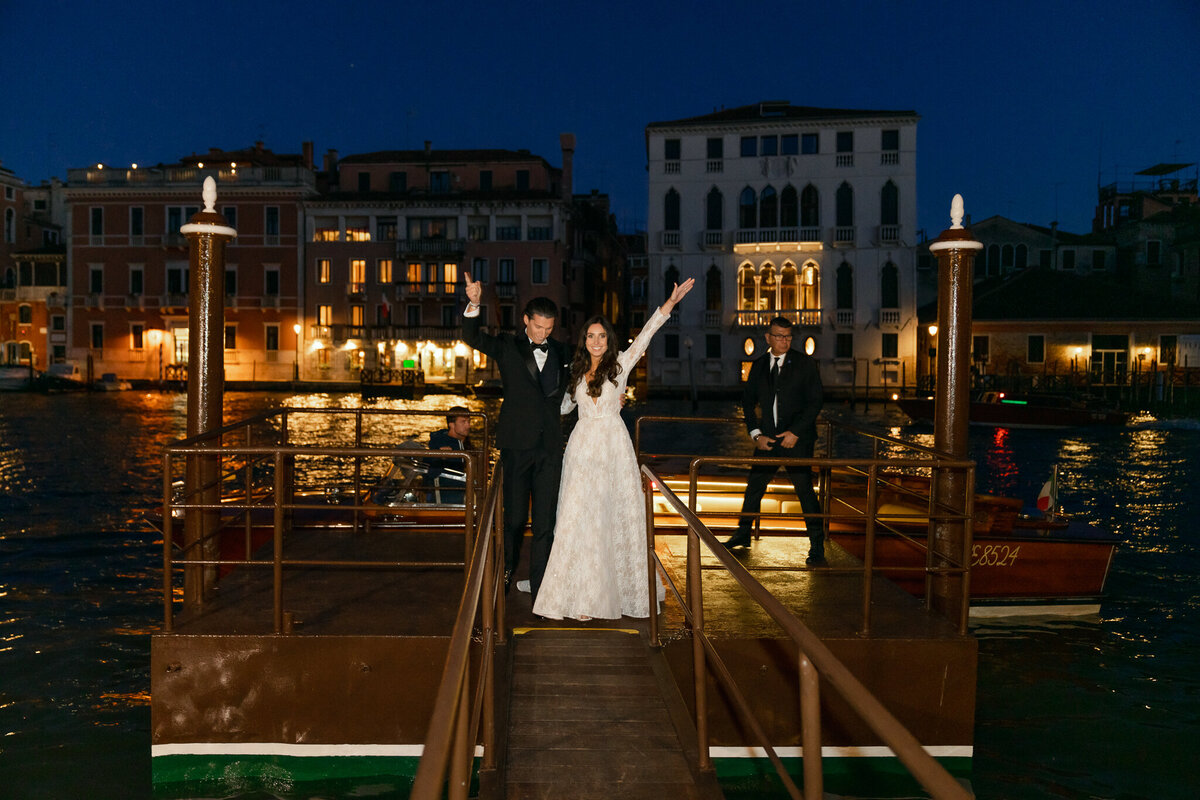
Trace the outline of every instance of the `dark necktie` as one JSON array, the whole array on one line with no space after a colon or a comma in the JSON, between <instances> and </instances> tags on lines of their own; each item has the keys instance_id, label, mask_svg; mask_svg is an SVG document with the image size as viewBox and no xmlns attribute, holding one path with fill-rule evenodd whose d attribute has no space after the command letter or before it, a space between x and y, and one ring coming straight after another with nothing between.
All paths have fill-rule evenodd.
<instances>
[{"instance_id":1,"label":"dark necktie","mask_svg":"<svg viewBox=\"0 0 1200 800\"><path fill-rule=\"evenodd\" d=\"M779 375L779 370L780 358L772 356L772 366L770 372L770 380L773 389Z\"/></svg>"},{"instance_id":2,"label":"dark necktie","mask_svg":"<svg viewBox=\"0 0 1200 800\"><path fill-rule=\"evenodd\" d=\"M548 352L548 346L546 342L540 344L536 344L531 342L530 345L533 350L539 350L543 352Z\"/></svg>"}]
</instances>

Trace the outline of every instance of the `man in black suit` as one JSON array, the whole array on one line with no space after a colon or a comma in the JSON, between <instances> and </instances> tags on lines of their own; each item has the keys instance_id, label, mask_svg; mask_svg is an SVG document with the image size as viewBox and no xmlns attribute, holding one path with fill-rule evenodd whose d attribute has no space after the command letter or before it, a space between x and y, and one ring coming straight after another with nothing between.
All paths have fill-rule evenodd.
<instances>
[{"instance_id":1,"label":"man in black suit","mask_svg":"<svg viewBox=\"0 0 1200 800\"><path fill-rule=\"evenodd\" d=\"M530 591L536 600L553 541L563 454L560 408L568 377L570 354L565 344L549 338L555 323L558 307L547 297L532 298L525 308L523 332L492 335L482 332L479 312L481 284L467 273L465 290L469 303L463 315L463 342L494 360L500 372L503 389L503 401L495 435L504 471L503 499L504 503L505 587L507 592L519 560L525 526L532 508L530 567Z\"/></svg>"},{"instance_id":2,"label":"man in black suit","mask_svg":"<svg viewBox=\"0 0 1200 800\"><path fill-rule=\"evenodd\" d=\"M766 337L768 352L753 362L744 388L743 409L746 428L755 444L755 456L765 457L804 458L813 456L817 433L815 423L823 401L823 390L817 363L812 357L791 348L793 324L783 316L771 320ZM786 468L803 510L810 545L807 564L824 565L824 529L820 504L813 489L811 467L791 466ZM758 513L765 490L778 467L768 465L751 467L737 533L724 543L729 548L750 546L754 517L748 515Z\"/></svg>"}]
</instances>

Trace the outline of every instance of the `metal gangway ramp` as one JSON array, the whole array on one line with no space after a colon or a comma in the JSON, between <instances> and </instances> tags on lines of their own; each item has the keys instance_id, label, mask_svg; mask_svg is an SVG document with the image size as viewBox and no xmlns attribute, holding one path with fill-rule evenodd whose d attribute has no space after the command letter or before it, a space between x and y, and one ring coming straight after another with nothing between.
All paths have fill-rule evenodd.
<instances>
[{"instance_id":1,"label":"metal gangway ramp","mask_svg":"<svg viewBox=\"0 0 1200 800\"><path fill-rule=\"evenodd\" d=\"M631 628L529 628L516 629L511 641L507 733L503 740L504 796L510 800L550 798L646 800L724 798L713 773L698 771L694 728L661 655L647 646L643 631Z\"/></svg>"},{"instance_id":2,"label":"metal gangway ramp","mask_svg":"<svg viewBox=\"0 0 1200 800\"><path fill-rule=\"evenodd\" d=\"M796 800L822 797L822 710L830 702L840 708L834 726L845 732L847 723L892 754L933 799L966 800L971 792L948 772L805 623L775 597L723 547L707 527L649 466L642 467L648 512L656 492L666 498L687 527L682 536L688 557L672 567L661 556L651 513L647 533L650 571L662 570L674 603L673 646L664 647L657 618L617 622L630 630L612 629L607 622L558 623L532 618L528 593L504 593L499 494L502 472L498 466L478 514L480 522L466 581L411 796L417 800L482 798L722 797L712 759L710 713L722 714L708 698L731 697L736 718L720 722L726 742L730 722L743 728L770 760L787 794ZM848 595L834 589L835 607L861 607L864 615L849 634L854 643L881 643L869 663L873 668L893 663L887 654L929 640L940 667L925 672L942 678L930 684L922 675L910 675L899 689L911 702L943 706L936 693L949 691L973 701L974 649L951 621L926 614L919 603L845 553L856 564L822 570L839 585L859 587ZM783 629L783 638L774 633L775 669L740 650L748 642L714 639L706 630L704 603L710 581L701 578L703 569L713 571L718 594L738 584L750 597L732 608L735 627L749 613ZM758 714L777 717L796 712L803 757L803 791L788 776L767 726ZM689 725L674 668L681 653L690 651L692 681L694 725ZM761 689L798 668L798 681L788 678L773 697ZM883 630L894 621L911 629L898 639ZM969 720L960 715L950 722L960 733ZM957 685L960 663L971 691ZM951 516L967 525L971 514L955 510ZM762 638L751 634L749 647L761 646ZM718 693L703 687L715 679ZM800 582L815 585L815 575Z\"/></svg>"}]
</instances>

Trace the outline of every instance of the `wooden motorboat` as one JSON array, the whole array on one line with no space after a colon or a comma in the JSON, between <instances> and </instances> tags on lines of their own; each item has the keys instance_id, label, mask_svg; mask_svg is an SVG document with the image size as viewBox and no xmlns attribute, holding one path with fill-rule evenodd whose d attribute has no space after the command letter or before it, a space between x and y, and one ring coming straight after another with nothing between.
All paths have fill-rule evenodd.
<instances>
[{"instance_id":1,"label":"wooden motorboat","mask_svg":"<svg viewBox=\"0 0 1200 800\"><path fill-rule=\"evenodd\" d=\"M1100 405L1093 401L1064 395L1042 394L1012 395L998 391L987 391L976 394L970 402L969 421L971 425L1018 428L1042 428L1049 429L1099 425L1120 425L1127 421L1129 415L1114 408ZM915 422L932 423L934 416L934 397L913 397L896 395L893 399L897 406Z\"/></svg>"}]
</instances>

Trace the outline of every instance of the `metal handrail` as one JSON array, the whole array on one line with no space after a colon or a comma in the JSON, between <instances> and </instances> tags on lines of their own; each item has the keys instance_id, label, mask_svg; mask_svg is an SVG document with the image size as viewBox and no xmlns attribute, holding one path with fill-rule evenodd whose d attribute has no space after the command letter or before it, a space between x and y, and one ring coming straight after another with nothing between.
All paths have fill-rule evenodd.
<instances>
[{"instance_id":1,"label":"metal handrail","mask_svg":"<svg viewBox=\"0 0 1200 800\"><path fill-rule=\"evenodd\" d=\"M864 524L864 554L862 567L849 568L822 568L828 571L851 570L864 572L862 607L862 634L870 633L872 579L879 570L874 564L875 542L880 531L897 536L926 553L924 567L886 566L889 572L921 571L925 574L925 605L931 609L933 602L934 577L951 577L962 581L962 598L955 613L959 634L965 633L969 623L969 584L974 508L974 492L967 492L961 509L939 497L933 474L965 472L968 485L974 486L974 463L922 445L913 444L854 425L822 419L826 431L824 439L826 455L806 458L705 456L690 459L688 506L695 514L698 507L698 469L704 465L750 467L761 465L811 467L817 472L822 489L822 513L813 515L827 521L852 519ZM926 523L925 541L905 533L878 516L879 490L883 485L907 492L888 480L881 468L927 470L931 472L929 493L919 497L927 502L927 509L911 518ZM641 450L642 425L657 422L728 425L737 421L727 417L681 417L648 415L638 419L635 426L635 447L643 464L653 459L681 458L681 454L647 453ZM866 506L861 512L831 491L830 477L838 468L866 478ZM849 458L832 456L834 428L868 440L872 446L872 457ZM934 550L935 528L939 523L963 524L964 532L961 550L950 554ZM756 520L794 518L795 514L757 511L752 514L737 512L738 516L754 516ZM882 455L880 451L883 443L912 453L908 456ZM648 505L648 521L652 518ZM904 515L888 515L899 519Z\"/></svg>"},{"instance_id":2,"label":"metal handrail","mask_svg":"<svg viewBox=\"0 0 1200 800\"><path fill-rule=\"evenodd\" d=\"M496 625L504 616L504 595L502 591L503 547L501 502L502 466L497 464L483 504L480 530L488 533L477 537L471 558L471 564L450 640L447 656L410 797L416 800L433 800L442 798L444 786L451 800L463 800L467 797L474 751L480 725L484 728L481 769L495 769L495 729L494 706L495 678L495 645L503 642L503 628ZM477 614L482 616L482 652L478 683L472 699L468 690L470 665L469 654Z\"/></svg>"},{"instance_id":3,"label":"metal handrail","mask_svg":"<svg viewBox=\"0 0 1200 800\"><path fill-rule=\"evenodd\" d=\"M686 603L668 578L693 633L696 724L701 769L709 767L707 711L707 659L712 659L715 675L729 694L738 713L758 737L788 791L794 799L822 797L819 678L823 678L894 753L913 776L935 800L968 800L971 796L853 674L806 625L772 595L727 549L648 465L640 469L684 519L688 526L687 599ZM702 542L753 600L778 624L798 648L801 706L801 738L804 756L804 793L798 792L712 642L705 633L703 615L703 585L701 581L699 547Z\"/></svg>"},{"instance_id":4,"label":"metal handrail","mask_svg":"<svg viewBox=\"0 0 1200 800\"><path fill-rule=\"evenodd\" d=\"M282 578L284 568L302 566L410 568L464 568L474 545L474 501L487 467L486 450L444 451L422 448L376 447L363 443L363 415L367 414L419 416L444 415L440 412L381 409L287 409L257 414L239 422L166 446L163 456L162 516L164 633L174 629L174 582L177 571L185 572L185 595L188 583L186 576L216 567L231 565L273 569L274 632L284 632L284 615L282 607ZM391 561L284 559L282 538L294 511L308 509L336 510L345 514L357 531L362 513L367 507L362 486L364 459L398 458L423 459L449 459L462 463L465 475L464 552L463 561ZM335 505L310 503L297 498L293 463L297 455L349 459L354 484L352 502ZM325 447L309 445L289 445L289 413L355 414L353 447ZM206 481L202 491L193 489L176 498L173 478L182 466L197 458L215 459L219 476L221 460L231 459L242 463L229 474L244 471L245 479L230 503L224 500L225 480ZM216 558L206 547L212 540L241 520L245 523L246 544L242 559ZM273 553L270 559L254 559L251 554L252 511L271 511ZM183 524L174 513L203 515L203 529L194 541L186 541L177 555L174 528ZM255 444L252 428L278 416L280 428L271 435L275 442ZM254 465L271 462L273 472L255 481L252 472ZM469 416L482 418L484 448L488 440L488 416L475 412ZM198 595L184 600L203 604L203 590ZM228 444L239 432L245 444Z\"/></svg>"}]
</instances>

